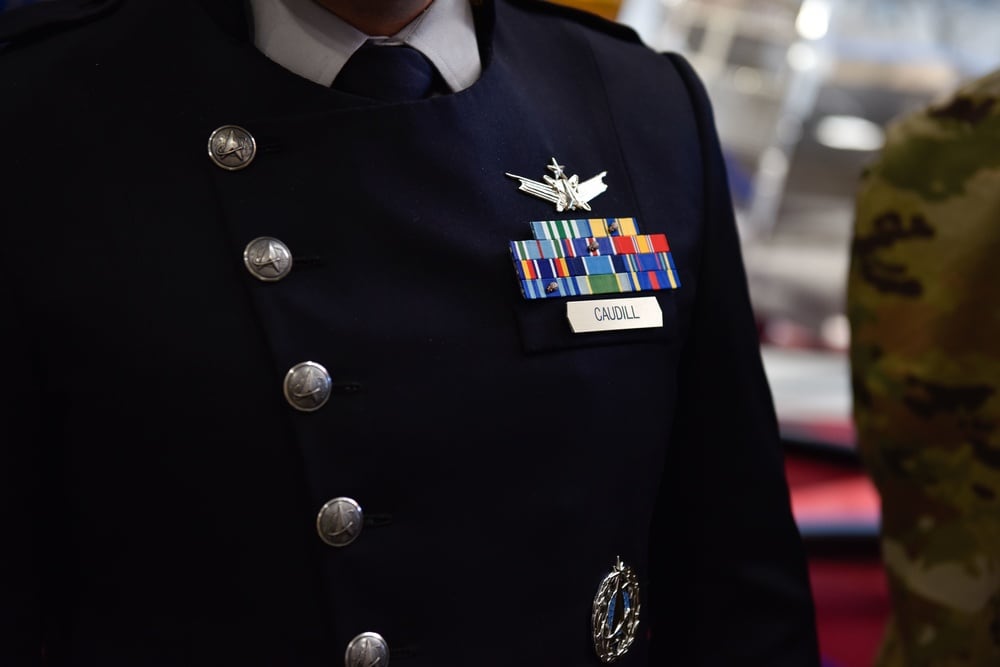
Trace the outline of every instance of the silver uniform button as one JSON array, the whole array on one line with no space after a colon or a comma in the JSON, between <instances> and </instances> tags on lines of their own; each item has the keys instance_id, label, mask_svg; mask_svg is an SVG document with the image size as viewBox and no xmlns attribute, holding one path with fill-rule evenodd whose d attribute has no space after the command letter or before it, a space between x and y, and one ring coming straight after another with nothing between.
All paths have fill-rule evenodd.
<instances>
[{"instance_id":1,"label":"silver uniform button","mask_svg":"<svg viewBox=\"0 0 1000 667\"><path fill-rule=\"evenodd\" d=\"M319 511L316 522L317 531L321 539L326 543L335 547L344 547L355 541L363 529L363 512L361 507L354 499L347 497L338 497L327 502Z\"/></svg>"},{"instance_id":2,"label":"silver uniform button","mask_svg":"<svg viewBox=\"0 0 1000 667\"><path fill-rule=\"evenodd\" d=\"M345 667L386 667L389 663L389 651L388 644L382 636L373 632L365 632L357 636L349 643L345 653Z\"/></svg>"},{"instance_id":3,"label":"silver uniform button","mask_svg":"<svg viewBox=\"0 0 1000 667\"><path fill-rule=\"evenodd\" d=\"M279 240L271 237L258 237L247 244L243 254L243 261L249 272L257 279L268 282L279 281L290 273L293 262L292 256L287 246Z\"/></svg>"},{"instance_id":4,"label":"silver uniform button","mask_svg":"<svg viewBox=\"0 0 1000 667\"><path fill-rule=\"evenodd\" d=\"M234 171L247 167L254 159L256 152L256 143L254 137L244 128L234 125L224 125L213 131L208 139L208 154L213 163L225 170Z\"/></svg>"},{"instance_id":5,"label":"silver uniform button","mask_svg":"<svg viewBox=\"0 0 1000 667\"><path fill-rule=\"evenodd\" d=\"M293 408L305 412L311 412L319 409L328 401L331 391L331 379L325 368L319 364L311 361L307 361L295 365L287 373L284 380L283 388L286 399Z\"/></svg>"}]
</instances>

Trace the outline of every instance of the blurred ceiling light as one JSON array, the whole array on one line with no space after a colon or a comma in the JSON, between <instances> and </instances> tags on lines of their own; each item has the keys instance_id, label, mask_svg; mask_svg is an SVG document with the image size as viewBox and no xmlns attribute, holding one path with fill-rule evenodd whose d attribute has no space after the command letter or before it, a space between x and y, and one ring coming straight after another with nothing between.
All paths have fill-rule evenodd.
<instances>
[{"instance_id":1,"label":"blurred ceiling light","mask_svg":"<svg viewBox=\"0 0 1000 667\"><path fill-rule=\"evenodd\" d=\"M815 49L806 43L800 42L796 42L790 46L786 54L786 59L790 67L797 71L805 72L816 68L819 63L819 57Z\"/></svg>"},{"instance_id":2,"label":"blurred ceiling light","mask_svg":"<svg viewBox=\"0 0 1000 667\"><path fill-rule=\"evenodd\" d=\"M853 116L830 115L823 118L817 123L815 131L815 138L822 145L839 150L874 151L880 149L884 142L885 136L884 132L880 126L864 118Z\"/></svg>"},{"instance_id":3,"label":"blurred ceiling light","mask_svg":"<svg viewBox=\"0 0 1000 667\"><path fill-rule=\"evenodd\" d=\"M803 0L795 24L798 32L804 39L813 40L821 39L828 33L831 14L831 8L827 0Z\"/></svg>"},{"instance_id":4,"label":"blurred ceiling light","mask_svg":"<svg viewBox=\"0 0 1000 667\"><path fill-rule=\"evenodd\" d=\"M828 317L822 322L820 330L820 337L827 347L837 350L845 351L848 350L850 342L850 326L848 318L843 314L836 314Z\"/></svg>"}]
</instances>

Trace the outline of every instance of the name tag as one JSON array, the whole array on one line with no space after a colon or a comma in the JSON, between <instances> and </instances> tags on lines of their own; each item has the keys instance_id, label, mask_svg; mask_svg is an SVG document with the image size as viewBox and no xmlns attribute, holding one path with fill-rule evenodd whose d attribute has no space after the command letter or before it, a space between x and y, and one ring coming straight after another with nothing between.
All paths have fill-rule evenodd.
<instances>
[{"instance_id":1,"label":"name tag","mask_svg":"<svg viewBox=\"0 0 1000 667\"><path fill-rule=\"evenodd\" d=\"M567 317L574 333L581 333L646 328L655 328L663 326L662 312L655 297L626 298L567 302Z\"/></svg>"}]
</instances>

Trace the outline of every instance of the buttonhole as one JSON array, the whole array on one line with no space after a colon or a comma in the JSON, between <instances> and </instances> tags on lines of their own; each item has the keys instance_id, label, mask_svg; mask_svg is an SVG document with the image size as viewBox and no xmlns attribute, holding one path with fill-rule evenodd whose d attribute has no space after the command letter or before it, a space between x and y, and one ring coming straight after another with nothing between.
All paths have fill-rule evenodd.
<instances>
[{"instance_id":1,"label":"buttonhole","mask_svg":"<svg viewBox=\"0 0 1000 667\"><path fill-rule=\"evenodd\" d=\"M393 646L390 649L392 660L407 659L411 659L417 657L417 651L411 646L403 646L399 647Z\"/></svg>"},{"instance_id":2,"label":"buttonhole","mask_svg":"<svg viewBox=\"0 0 1000 667\"><path fill-rule=\"evenodd\" d=\"M323 266L324 262L323 258L318 256L301 256L295 255L293 258L296 266L300 268L314 268Z\"/></svg>"},{"instance_id":3,"label":"buttonhole","mask_svg":"<svg viewBox=\"0 0 1000 667\"><path fill-rule=\"evenodd\" d=\"M392 515L385 513L380 514L376 513L375 514L366 512L364 515L364 526L367 528L375 528L384 527L390 525L392 521Z\"/></svg>"}]
</instances>

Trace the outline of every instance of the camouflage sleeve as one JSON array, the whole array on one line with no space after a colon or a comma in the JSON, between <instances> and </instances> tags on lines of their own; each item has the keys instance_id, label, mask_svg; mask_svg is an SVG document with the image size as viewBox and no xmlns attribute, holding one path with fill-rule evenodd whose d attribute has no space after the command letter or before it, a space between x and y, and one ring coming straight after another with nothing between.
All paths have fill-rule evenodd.
<instances>
[{"instance_id":1,"label":"camouflage sleeve","mask_svg":"<svg viewBox=\"0 0 1000 667\"><path fill-rule=\"evenodd\" d=\"M883 498L882 550L892 592L893 614L878 664L946 667L1000 665L1000 362L1000 70L962 89L950 100L899 121L890 128L882 157L864 174L858 196L848 295L848 313L852 326L852 367L855 417L863 459Z\"/></svg>"}]
</instances>

